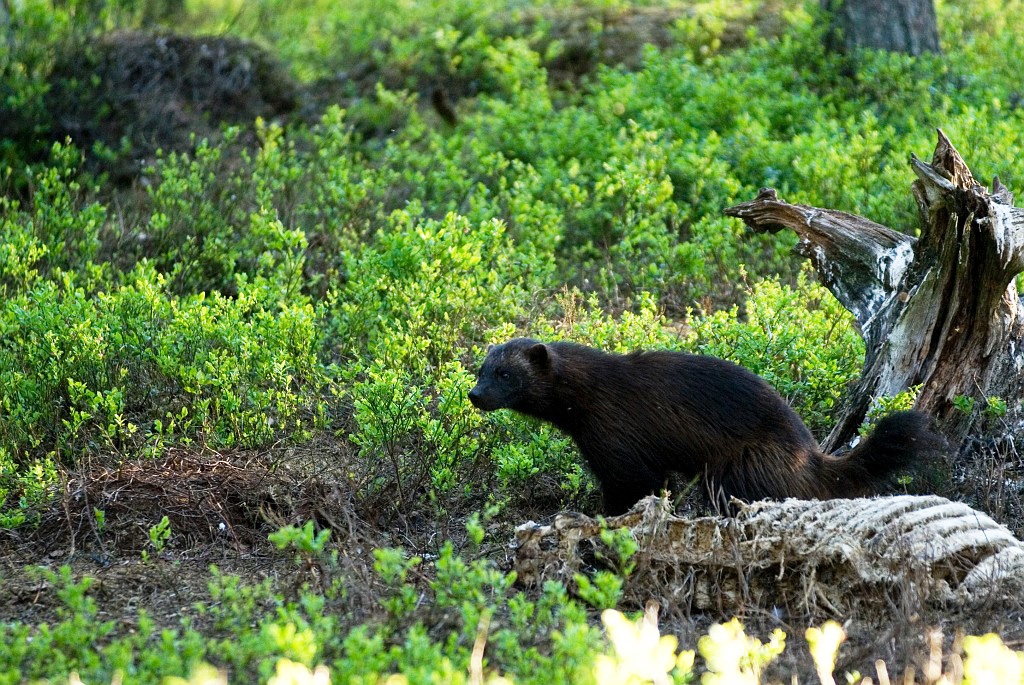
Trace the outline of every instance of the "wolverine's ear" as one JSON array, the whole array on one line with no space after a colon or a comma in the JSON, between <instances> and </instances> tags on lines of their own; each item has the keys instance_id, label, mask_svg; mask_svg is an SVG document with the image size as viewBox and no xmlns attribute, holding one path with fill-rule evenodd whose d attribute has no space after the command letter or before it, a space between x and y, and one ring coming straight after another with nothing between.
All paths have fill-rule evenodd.
<instances>
[{"instance_id":1,"label":"wolverine's ear","mask_svg":"<svg viewBox=\"0 0 1024 685\"><path fill-rule=\"evenodd\" d=\"M526 350L527 357L532 364L539 367L546 367L550 364L549 351L546 345L542 343L537 343Z\"/></svg>"},{"instance_id":2,"label":"wolverine's ear","mask_svg":"<svg viewBox=\"0 0 1024 685\"><path fill-rule=\"evenodd\" d=\"M485 353L490 353L490 352L494 346L493 344L488 344L486 348Z\"/></svg>"}]
</instances>

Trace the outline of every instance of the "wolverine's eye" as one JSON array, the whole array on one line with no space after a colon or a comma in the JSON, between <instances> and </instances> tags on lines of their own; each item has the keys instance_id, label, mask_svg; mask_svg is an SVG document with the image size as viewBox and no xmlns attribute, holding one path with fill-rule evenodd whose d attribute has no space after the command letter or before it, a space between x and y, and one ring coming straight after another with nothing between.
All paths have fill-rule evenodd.
<instances>
[{"instance_id":1,"label":"wolverine's eye","mask_svg":"<svg viewBox=\"0 0 1024 685\"><path fill-rule=\"evenodd\" d=\"M497 372L497 374L501 379L505 380L509 379L511 375L509 371L505 370L501 370Z\"/></svg>"}]
</instances>

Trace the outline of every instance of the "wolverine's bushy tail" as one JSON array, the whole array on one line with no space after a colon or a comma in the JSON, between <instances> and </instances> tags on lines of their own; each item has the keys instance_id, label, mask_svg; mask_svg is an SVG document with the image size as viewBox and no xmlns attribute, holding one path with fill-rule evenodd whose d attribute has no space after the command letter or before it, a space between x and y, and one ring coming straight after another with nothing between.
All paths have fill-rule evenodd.
<instances>
[{"instance_id":1,"label":"wolverine's bushy tail","mask_svg":"<svg viewBox=\"0 0 1024 685\"><path fill-rule=\"evenodd\" d=\"M948 448L947 442L934 428L930 417L914 410L889 414L878 421L870 435L851 451L836 459L832 459L829 470L833 471L836 477L830 479L835 489L833 496L845 497L867 494L874 491L893 476L913 471L916 467L925 466L939 458Z\"/></svg>"}]
</instances>

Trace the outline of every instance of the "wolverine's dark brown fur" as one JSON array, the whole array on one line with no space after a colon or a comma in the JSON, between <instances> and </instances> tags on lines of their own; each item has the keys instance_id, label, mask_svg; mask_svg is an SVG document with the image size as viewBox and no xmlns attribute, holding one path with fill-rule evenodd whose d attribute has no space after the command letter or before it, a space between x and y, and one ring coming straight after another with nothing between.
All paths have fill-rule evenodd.
<instances>
[{"instance_id":1,"label":"wolverine's dark brown fur","mask_svg":"<svg viewBox=\"0 0 1024 685\"><path fill-rule=\"evenodd\" d=\"M607 514L623 513L642 497L661 488L669 471L689 477L703 476L716 496L752 500L789 497L810 498L854 497L869 494L890 476L919 459L938 453L945 445L923 413L899 411L880 420L871 436L843 457L824 455L800 418L768 383L744 368L718 358L657 350L617 356L566 341L546 344L522 337L490 348L469 397L475 406L485 411L507 408L551 422L572 437L600 482Z\"/></svg>"}]
</instances>

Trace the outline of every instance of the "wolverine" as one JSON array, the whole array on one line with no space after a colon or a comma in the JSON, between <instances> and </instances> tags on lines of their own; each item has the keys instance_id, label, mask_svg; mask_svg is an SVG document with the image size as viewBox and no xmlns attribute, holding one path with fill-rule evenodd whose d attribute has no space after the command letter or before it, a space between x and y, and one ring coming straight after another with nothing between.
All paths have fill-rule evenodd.
<instances>
[{"instance_id":1,"label":"wolverine","mask_svg":"<svg viewBox=\"0 0 1024 685\"><path fill-rule=\"evenodd\" d=\"M824 454L798 415L766 381L739 365L715 357L668 351L637 351L626 355L612 354L570 342L543 343L529 338L518 338L490 347L468 398L477 409L489 411L505 408L552 423L572 438L600 484L607 515L623 514L641 498L662 489L670 472L703 480L717 502L787 498L822 499L864 496L877 491L890 477L939 453L946 445L925 414L912 411L896 412L878 420L871 435L843 456Z\"/></svg>"}]
</instances>

